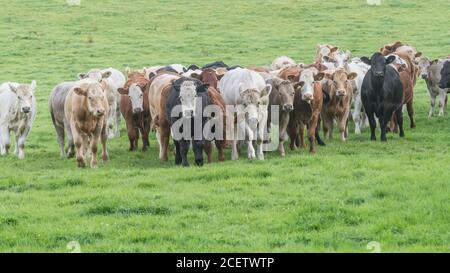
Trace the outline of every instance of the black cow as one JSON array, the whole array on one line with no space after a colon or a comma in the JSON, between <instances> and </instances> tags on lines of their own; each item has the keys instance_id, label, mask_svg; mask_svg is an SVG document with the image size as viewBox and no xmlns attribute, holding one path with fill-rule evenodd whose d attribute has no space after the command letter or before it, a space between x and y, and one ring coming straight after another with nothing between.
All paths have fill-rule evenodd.
<instances>
[{"instance_id":1,"label":"black cow","mask_svg":"<svg viewBox=\"0 0 450 273\"><path fill-rule=\"evenodd\" d=\"M235 65L228 67L228 71L233 70L237 68L244 68L242 66L238 65Z\"/></svg>"},{"instance_id":2,"label":"black cow","mask_svg":"<svg viewBox=\"0 0 450 273\"><path fill-rule=\"evenodd\" d=\"M439 88L444 89L446 88L450 88L450 61L446 61L443 65L443 67L440 73L441 73L441 79L439 83Z\"/></svg>"},{"instance_id":3,"label":"black cow","mask_svg":"<svg viewBox=\"0 0 450 273\"><path fill-rule=\"evenodd\" d=\"M226 68L228 69L228 65L227 65L222 61L217 61L215 62L206 64L206 65L202 67L202 70L209 68L214 69L221 67Z\"/></svg>"},{"instance_id":4,"label":"black cow","mask_svg":"<svg viewBox=\"0 0 450 273\"><path fill-rule=\"evenodd\" d=\"M192 143L195 159L195 163L199 166L203 166L203 153L206 143L203 134L203 128L208 119L203 117L203 111L206 106L210 105L210 101L207 90L208 90L208 85L204 84L200 81L192 78L182 77L172 83L172 87L167 100L166 107L166 112L167 118L171 127L177 121L181 119L187 119L191 126L190 127L189 137L179 139L174 141L176 153L175 160L176 166L181 164L186 167L189 166L187 155L192 139ZM179 106L184 103L189 99L194 99L198 103L200 98L202 103L200 108L198 104L194 111L187 111L188 114L180 112L178 116L174 117L171 116L172 110L175 106ZM201 126L200 139L196 139L194 136L194 130L195 126L194 121L197 117L201 118L202 123ZM190 91L194 91L196 94L185 95L185 91L181 89L186 87L182 87L186 81L192 81L194 86ZM181 126L178 131L183 134L184 126Z\"/></svg>"},{"instance_id":5,"label":"black cow","mask_svg":"<svg viewBox=\"0 0 450 273\"><path fill-rule=\"evenodd\" d=\"M365 63L372 66L371 67L364 77L361 92L361 97L366 113L368 117L371 129L371 140L376 140L375 132L376 126L374 115L378 117L381 128L381 141L387 141L386 134L386 128L394 112L395 112L400 131L400 137L404 137L402 108L403 94L403 88L400 76L396 69L389 64L395 60L395 56L390 56L386 58L380 53L374 53L370 59L363 57L360 59Z\"/></svg>"}]
</instances>

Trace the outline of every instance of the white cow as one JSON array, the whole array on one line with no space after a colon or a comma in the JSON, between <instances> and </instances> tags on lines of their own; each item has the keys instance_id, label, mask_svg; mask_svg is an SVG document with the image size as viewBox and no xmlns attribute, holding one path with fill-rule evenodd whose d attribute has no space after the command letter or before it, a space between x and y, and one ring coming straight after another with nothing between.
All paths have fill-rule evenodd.
<instances>
[{"instance_id":1,"label":"white cow","mask_svg":"<svg viewBox=\"0 0 450 273\"><path fill-rule=\"evenodd\" d=\"M271 70L278 70L288 68L297 65L295 61L291 58L286 56L282 56L277 58L272 62L271 66Z\"/></svg>"},{"instance_id":2,"label":"white cow","mask_svg":"<svg viewBox=\"0 0 450 273\"><path fill-rule=\"evenodd\" d=\"M109 106L109 113L107 121L108 127L108 138L120 137L120 123L121 119L120 104L121 96L118 89L123 87L126 81L124 74L116 69L112 68L102 69L103 70L95 69L92 70L87 73L81 73L78 75L80 79L89 78L95 79L102 83L102 85L106 92Z\"/></svg>"},{"instance_id":3,"label":"white cow","mask_svg":"<svg viewBox=\"0 0 450 273\"><path fill-rule=\"evenodd\" d=\"M271 90L271 85L266 83L263 77L254 71L246 69L237 68L226 73L219 83L218 87L224 100L226 105L231 105L236 107L237 119L237 125L235 131L239 128L239 133L245 133L248 146L248 158L252 159L256 158L255 151L253 145L253 141L259 140L257 156L260 160L264 159L262 140L264 136L264 131L266 127L268 112L269 97ZM227 136L232 138L232 160L238 159L237 142L238 140L236 135L229 131L229 126L227 126ZM227 115L227 124L234 124L234 115Z\"/></svg>"},{"instance_id":4,"label":"white cow","mask_svg":"<svg viewBox=\"0 0 450 273\"><path fill-rule=\"evenodd\" d=\"M370 66L364 63L358 58L353 58L350 63L346 64L345 68L349 73L353 72L357 73L357 77L354 80L356 85L356 89L354 91L354 108L352 113L352 117L355 124L355 134L361 134L361 130L368 124L368 120L366 115L363 110L363 106L361 98L361 89L363 80L367 72L370 68Z\"/></svg>"},{"instance_id":5,"label":"white cow","mask_svg":"<svg viewBox=\"0 0 450 273\"><path fill-rule=\"evenodd\" d=\"M24 147L26 139L30 131L37 112L37 106L34 94L36 89L36 82L33 80L30 85L11 82L5 83L0 86L0 151L1 155L8 154L10 146L10 133L12 130L15 134L15 142L16 140L15 153L19 159L25 158Z\"/></svg>"}]
</instances>

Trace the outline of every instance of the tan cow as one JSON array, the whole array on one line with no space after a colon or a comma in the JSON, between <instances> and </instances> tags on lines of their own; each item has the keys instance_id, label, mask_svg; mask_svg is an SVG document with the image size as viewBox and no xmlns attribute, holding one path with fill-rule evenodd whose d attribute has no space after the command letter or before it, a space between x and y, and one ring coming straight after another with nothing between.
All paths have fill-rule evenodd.
<instances>
[{"instance_id":1,"label":"tan cow","mask_svg":"<svg viewBox=\"0 0 450 273\"><path fill-rule=\"evenodd\" d=\"M168 160L167 152L169 143L170 133L170 125L166 117L166 106L167 98L170 92L171 88L172 81L179 79L181 77L178 75L168 73L164 73L155 76L149 88L149 96L150 114L152 118L153 116L152 125L153 129L156 129L156 135L160 148L159 156L160 160L164 161Z\"/></svg>"},{"instance_id":2,"label":"tan cow","mask_svg":"<svg viewBox=\"0 0 450 273\"><path fill-rule=\"evenodd\" d=\"M351 102L353 94L353 87L350 81L357 77L357 73L348 73L343 69L338 69L329 74L328 75L325 71L326 79L323 80L322 85L323 91L329 95L330 99L327 103L324 104L321 113L323 124L324 133L330 140L332 137L333 123L336 119L341 135L341 140L345 141L348 135L348 128L347 123L350 111Z\"/></svg>"},{"instance_id":3,"label":"tan cow","mask_svg":"<svg viewBox=\"0 0 450 273\"><path fill-rule=\"evenodd\" d=\"M108 159L108 154L106 144L108 138L107 131L107 119L109 111L108 101L106 96L106 92L100 83L96 80L87 78L78 81L74 87L70 89L65 101L65 117L70 126L69 138L72 138L76 148L78 167L86 167L85 159L88 153L88 148L92 155L90 166L93 168L97 168L97 143L101 137L103 151L102 158L105 163Z\"/></svg>"},{"instance_id":4,"label":"tan cow","mask_svg":"<svg viewBox=\"0 0 450 273\"><path fill-rule=\"evenodd\" d=\"M326 56L330 57L334 57L335 55L338 51L339 47L333 45L325 44L318 44L317 47L316 52L315 63L322 63L323 61L323 57Z\"/></svg>"}]
</instances>

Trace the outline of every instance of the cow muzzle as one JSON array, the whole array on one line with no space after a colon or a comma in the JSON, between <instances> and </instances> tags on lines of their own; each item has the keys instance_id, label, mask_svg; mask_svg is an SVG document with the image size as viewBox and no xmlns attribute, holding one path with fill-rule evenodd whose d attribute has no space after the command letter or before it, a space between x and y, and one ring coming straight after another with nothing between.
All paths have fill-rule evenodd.
<instances>
[{"instance_id":1,"label":"cow muzzle","mask_svg":"<svg viewBox=\"0 0 450 273\"><path fill-rule=\"evenodd\" d=\"M100 117L104 115L105 111L106 110L100 109L96 109L96 111L94 113L95 116Z\"/></svg>"},{"instance_id":2,"label":"cow muzzle","mask_svg":"<svg viewBox=\"0 0 450 273\"><path fill-rule=\"evenodd\" d=\"M311 102L313 99L313 94L311 94L307 93L309 94L304 94L302 97L302 99L308 103L312 103Z\"/></svg>"},{"instance_id":3,"label":"cow muzzle","mask_svg":"<svg viewBox=\"0 0 450 273\"><path fill-rule=\"evenodd\" d=\"M380 78L384 77L384 72L374 72L374 76Z\"/></svg>"},{"instance_id":4,"label":"cow muzzle","mask_svg":"<svg viewBox=\"0 0 450 273\"><path fill-rule=\"evenodd\" d=\"M284 104L282 108L284 110L282 111L289 112L293 110L293 105L291 104Z\"/></svg>"},{"instance_id":5,"label":"cow muzzle","mask_svg":"<svg viewBox=\"0 0 450 273\"><path fill-rule=\"evenodd\" d=\"M31 108L27 106L28 107L22 107L22 112L27 114L28 113L31 111Z\"/></svg>"},{"instance_id":6,"label":"cow muzzle","mask_svg":"<svg viewBox=\"0 0 450 273\"><path fill-rule=\"evenodd\" d=\"M142 112L142 108L134 108L133 110L133 114L140 114Z\"/></svg>"},{"instance_id":7,"label":"cow muzzle","mask_svg":"<svg viewBox=\"0 0 450 273\"><path fill-rule=\"evenodd\" d=\"M346 96L346 91L344 90L337 90L336 94L338 97L342 97Z\"/></svg>"}]
</instances>

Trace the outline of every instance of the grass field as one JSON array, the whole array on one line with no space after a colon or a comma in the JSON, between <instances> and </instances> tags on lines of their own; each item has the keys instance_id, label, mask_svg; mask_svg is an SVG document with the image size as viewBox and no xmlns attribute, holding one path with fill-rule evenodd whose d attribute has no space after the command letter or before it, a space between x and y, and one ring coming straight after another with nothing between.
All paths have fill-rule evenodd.
<instances>
[{"instance_id":1,"label":"grass field","mask_svg":"<svg viewBox=\"0 0 450 273\"><path fill-rule=\"evenodd\" d=\"M182 168L174 166L172 153L167 164L159 162L156 142L153 135L149 152L130 153L123 123L122 136L109 142L111 161L97 170L77 169L75 159L61 161L47 105L48 95L54 86L92 68L111 66L120 69L170 63L197 64L220 60L229 64L252 65L267 65L276 57L285 54L305 63L313 61L316 43L331 43L351 51L355 56L370 55L384 44L398 40L414 45L427 56L434 58L450 55L449 1L385 0L380 7L368 7L364 1L252 1L146 1L92 1L82 0L80 7L68 7L64 0L0 0L0 81L38 82L38 115L26 146L26 160L20 161L12 156L0 157L0 252L67 252L66 245L71 241L78 241L83 252L211 252L215 251L262 252L368 252L366 246L371 241L380 242L382 252L450 252L450 120L449 116L428 118L428 93L422 79L415 88L416 130L406 129L406 139L389 134L388 143L370 142L368 130L358 137L351 132L348 143L341 143L337 136L313 156L305 150L289 152L284 160L274 152L267 155L265 161L248 161L243 153L237 162L214 163L203 167Z\"/></svg>"}]
</instances>

